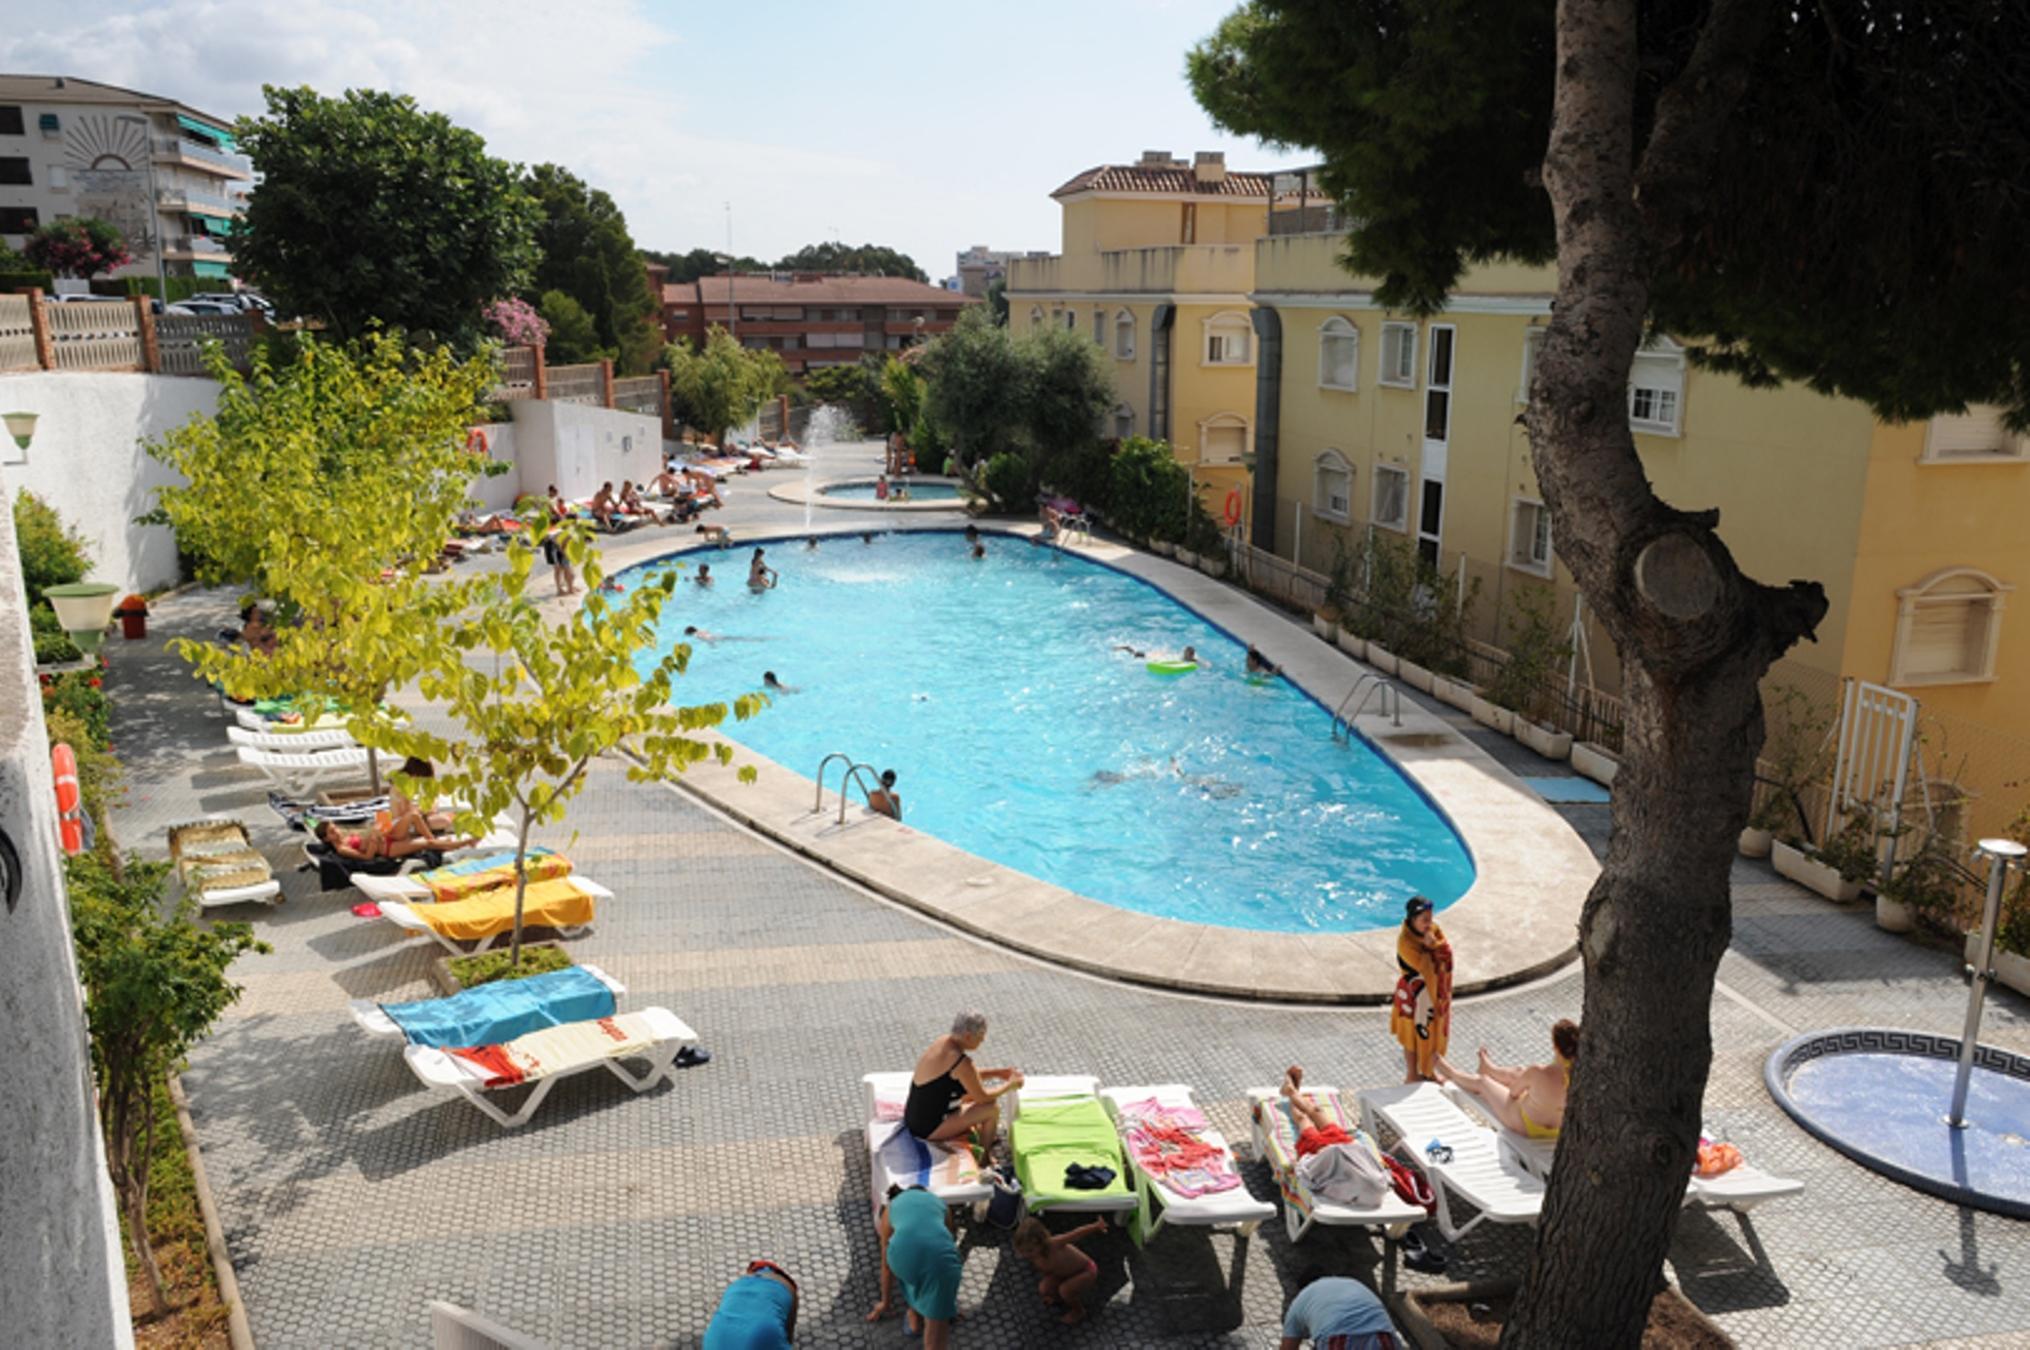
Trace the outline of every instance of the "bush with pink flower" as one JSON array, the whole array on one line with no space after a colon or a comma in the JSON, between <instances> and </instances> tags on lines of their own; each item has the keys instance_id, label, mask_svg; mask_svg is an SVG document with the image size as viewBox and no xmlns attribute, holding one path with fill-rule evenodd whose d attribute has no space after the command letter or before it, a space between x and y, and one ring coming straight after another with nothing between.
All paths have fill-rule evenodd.
<instances>
[{"instance_id":1,"label":"bush with pink flower","mask_svg":"<svg viewBox=\"0 0 2030 1350\"><path fill-rule=\"evenodd\" d=\"M538 346L546 342L550 327L534 306L516 296L491 302L482 312L484 319L505 342L512 346Z\"/></svg>"},{"instance_id":2,"label":"bush with pink flower","mask_svg":"<svg viewBox=\"0 0 2030 1350\"><path fill-rule=\"evenodd\" d=\"M35 231L26 242L23 252L33 265L56 275L88 279L123 266L133 260L120 231L107 221L95 218L70 218L52 222Z\"/></svg>"}]
</instances>

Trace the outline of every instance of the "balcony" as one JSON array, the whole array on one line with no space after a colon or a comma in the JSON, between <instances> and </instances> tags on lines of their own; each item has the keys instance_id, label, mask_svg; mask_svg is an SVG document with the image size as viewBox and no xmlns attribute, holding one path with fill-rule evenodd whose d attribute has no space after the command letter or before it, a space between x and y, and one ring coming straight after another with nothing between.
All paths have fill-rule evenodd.
<instances>
[{"instance_id":1,"label":"balcony","mask_svg":"<svg viewBox=\"0 0 2030 1350\"><path fill-rule=\"evenodd\" d=\"M224 196L180 187L163 188L158 194L158 205L164 210L231 218L240 214L243 205Z\"/></svg>"},{"instance_id":2,"label":"balcony","mask_svg":"<svg viewBox=\"0 0 2030 1350\"><path fill-rule=\"evenodd\" d=\"M252 179L252 163L246 156L222 151L189 139L177 138L157 138L152 145L156 161L193 168L228 178Z\"/></svg>"},{"instance_id":3,"label":"balcony","mask_svg":"<svg viewBox=\"0 0 2030 1350\"><path fill-rule=\"evenodd\" d=\"M205 235L184 235L180 236L169 236L164 239L164 259L172 261L212 261L230 263L233 257L227 242Z\"/></svg>"},{"instance_id":4,"label":"balcony","mask_svg":"<svg viewBox=\"0 0 2030 1350\"><path fill-rule=\"evenodd\" d=\"M1254 251L1252 245L1176 245L1100 252L1094 254L1014 260L1009 264L1007 289L1010 294L1133 293L1156 295L1185 294L1247 294L1254 286Z\"/></svg>"}]
</instances>

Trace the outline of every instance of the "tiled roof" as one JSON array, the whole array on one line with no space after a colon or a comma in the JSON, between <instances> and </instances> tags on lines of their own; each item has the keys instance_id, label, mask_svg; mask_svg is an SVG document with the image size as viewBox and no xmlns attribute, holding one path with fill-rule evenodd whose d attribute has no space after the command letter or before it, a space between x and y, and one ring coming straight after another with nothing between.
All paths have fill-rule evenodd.
<instances>
[{"instance_id":1,"label":"tiled roof","mask_svg":"<svg viewBox=\"0 0 2030 1350\"><path fill-rule=\"evenodd\" d=\"M760 275L741 275L732 279L733 296L738 303L798 304L921 305L959 306L979 302L977 298L906 278L834 275L797 280L786 274L779 277ZM728 297L728 280L722 276L707 276L693 282L666 285L663 289L664 304L704 303L725 305Z\"/></svg>"},{"instance_id":2,"label":"tiled roof","mask_svg":"<svg viewBox=\"0 0 2030 1350\"><path fill-rule=\"evenodd\" d=\"M1220 196L1268 198L1272 193L1273 174L1229 170L1223 180L1211 183L1199 182L1192 167L1151 167L1135 165L1102 165L1079 174L1051 194L1055 198L1090 191L1113 193L1185 194Z\"/></svg>"},{"instance_id":3,"label":"tiled roof","mask_svg":"<svg viewBox=\"0 0 2030 1350\"><path fill-rule=\"evenodd\" d=\"M177 109L224 130L231 130L234 121L207 113L173 99L71 76L50 76L26 74L0 74L0 102L41 103L74 103L112 105L142 105L158 110Z\"/></svg>"}]
</instances>

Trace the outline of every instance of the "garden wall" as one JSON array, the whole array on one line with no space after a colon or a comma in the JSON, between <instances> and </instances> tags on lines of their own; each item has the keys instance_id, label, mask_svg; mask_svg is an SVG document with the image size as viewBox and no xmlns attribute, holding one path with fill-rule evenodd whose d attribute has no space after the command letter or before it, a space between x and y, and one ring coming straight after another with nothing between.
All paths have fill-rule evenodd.
<instances>
[{"instance_id":1,"label":"garden wall","mask_svg":"<svg viewBox=\"0 0 2030 1350\"><path fill-rule=\"evenodd\" d=\"M515 421L513 442L521 491L540 494L553 483L566 499L588 498L605 482L620 483L624 478L640 483L654 477L662 468L662 424L659 418L582 404L545 400L518 400L511 405ZM490 480L496 488L507 479Z\"/></svg>"}]
</instances>

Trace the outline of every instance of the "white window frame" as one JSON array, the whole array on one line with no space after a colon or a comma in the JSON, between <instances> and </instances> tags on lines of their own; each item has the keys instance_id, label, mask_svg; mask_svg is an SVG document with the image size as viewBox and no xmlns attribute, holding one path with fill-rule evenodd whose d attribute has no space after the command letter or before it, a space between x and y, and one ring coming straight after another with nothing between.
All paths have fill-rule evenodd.
<instances>
[{"instance_id":1,"label":"white window frame","mask_svg":"<svg viewBox=\"0 0 2030 1350\"><path fill-rule=\"evenodd\" d=\"M1686 362L1682 349L1667 339L1662 339L1637 351L1631 366L1628 389L1629 426L1633 432L1675 438L1682 435L1685 400ZM1643 390L1651 391L1654 406L1668 406L1669 416L1637 416L1637 405ZM1667 371L1669 376L1662 380L1646 384L1638 376L1646 370L1650 372Z\"/></svg>"},{"instance_id":2,"label":"white window frame","mask_svg":"<svg viewBox=\"0 0 2030 1350\"><path fill-rule=\"evenodd\" d=\"M1358 392L1359 351L1359 328L1343 316L1334 315L1327 318L1319 327L1318 386L1323 389L1344 392ZM1346 378L1342 383L1331 378L1334 363L1327 358L1333 343L1348 343L1352 349L1349 358L1339 364L1344 367Z\"/></svg>"},{"instance_id":3,"label":"white window frame","mask_svg":"<svg viewBox=\"0 0 2030 1350\"><path fill-rule=\"evenodd\" d=\"M1135 417L1134 410L1131 405L1125 402L1119 402L1113 410L1113 432L1117 439L1126 440L1134 435Z\"/></svg>"},{"instance_id":4,"label":"white window frame","mask_svg":"<svg viewBox=\"0 0 2030 1350\"><path fill-rule=\"evenodd\" d=\"M1416 385L1418 354L1417 324L1408 322L1389 321L1382 324L1377 383L1383 387L1413 389ZM1401 357L1406 354L1408 359L1408 370L1403 370Z\"/></svg>"},{"instance_id":5,"label":"white window frame","mask_svg":"<svg viewBox=\"0 0 2030 1350\"><path fill-rule=\"evenodd\" d=\"M1553 575L1555 555L1548 510L1542 500L1522 495L1511 497L1507 565L1514 570L1542 578L1549 578ZM1532 513L1526 531L1524 516L1526 511Z\"/></svg>"},{"instance_id":6,"label":"white window frame","mask_svg":"<svg viewBox=\"0 0 2030 1350\"><path fill-rule=\"evenodd\" d=\"M1426 444L1449 445L1453 414L1452 392L1458 357L1458 334L1456 324L1433 323L1427 329L1425 400L1423 436ZM1443 435L1431 436L1429 425L1434 394L1442 396L1445 411ZM1443 338L1448 349L1441 380L1439 376L1438 350Z\"/></svg>"},{"instance_id":7,"label":"white window frame","mask_svg":"<svg viewBox=\"0 0 2030 1350\"><path fill-rule=\"evenodd\" d=\"M1355 471L1350 461L1336 449L1329 448L1319 453L1314 462L1312 514L1318 518L1342 524L1352 524L1352 494L1354 489ZM1341 475L1343 506L1335 508L1328 475Z\"/></svg>"},{"instance_id":8,"label":"white window frame","mask_svg":"<svg viewBox=\"0 0 2030 1350\"><path fill-rule=\"evenodd\" d=\"M1898 611L1888 683L1899 688L1992 682L1998 679L1995 672L2005 597L2014 588L1981 569L1958 565L1934 572L1914 586L1898 589ZM1908 669L1909 643L1916 618L1921 610L1946 606L1986 607L1986 626L1976 668L1945 672L1913 672ZM1955 590L1943 595L1932 594L1944 583L1969 578L1981 588L1977 591Z\"/></svg>"},{"instance_id":9,"label":"white window frame","mask_svg":"<svg viewBox=\"0 0 2030 1350\"><path fill-rule=\"evenodd\" d=\"M1040 305L1032 305L1029 316L1029 326L1032 331L1041 328L1045 321L1045 315Z\"/></svg>"},{"instance_id":10,"label":"white window frame","mask_svg":"<svg viewBox=\"0 0 2030 1350\"><path fill-rule=\"evenodd\" d=\"M1370 500L1370 520L1373 525L1404 534L1409 533L1412 510L1411 499L1411 477L1407 467L1391 464L1377 464L1371 473ZM1381 510L1382 491L1385 478L1391 477L1400 484L1400 509L1394 519L1386 518Z\"/></svg>"},{"instance_id":11,"label":"white window frame","mask_svg":"<svg viewBox=\"0 0 2030 1350\"><path fill-rule=\"evenodd\" d=\"M1114 332L1113 353L1118 361L1129 361L1135 359L1137 343L1137 322L1133 311L1124 307L1116 311L1113 322ZM1124 344L1123 339L1124 330L1126 339Z\"/></svg>"},{"instance_id":12,"label":"white window frame","mask_svg":"<svg viewBox=\"0 0 2030 1350\"><path fill-rule=\"evenodd\" d=\"M1104 349L1106 345L1106 337L1107 315L1103 306L1096 305L1092 313L1092 339L1096 344Z\"/></svg>"},{"instance_id":13,"label":"white window frame","mask_svg":"<svg viewBox=\"0 0 2030 1350\"><path fill-rule=\"evenodd\" d=\"M1942 414L1931 418L1926 425L1925 441L1919 462L1928 465L1985 465L2030 463L2030 435L2011 433L2003 421L2003 409L1995 405L1970 405L1964 414ZM1969 439L1971 435L1994 438L1995 449L1967 449L1959 443ZM1985 425L1992 423L1992 431Z\"/></svg>"},{"instance_id":14,"label":"white window frame","mask_svg":"<svg viewBox=\"0 0 2030 1350\"><path fill-rule=\"evenodd\" d=\"M1244 464L1246 456L1252 448L1251 428L1247 419L1239 414L1222 412L1204 419L1197 424L1198 436L1198 462L1205 467L1232 467ZM1208 445L1210 433L1215 430L1229 430L1238 429L1241 434L1241 451L1234 459L1208 459Z\"/></svg>"},{"instance_id":15,"label":"white window frame","mask_svg":"<svg viewBox=\"0 0 2030 1350\"><path fill-rule=\"evenodd\" d=\"M1253 331L1247 315L1239 311L1222 311L1202 320L1201 364L1206 366L1227 367L1245 367L1253 364L1254 350ZM1232 338L1238 341L1242 355L1238 359L1227 357L1214 358L1213 349L1215 338Z\"/></svg>"}]
</instances>

